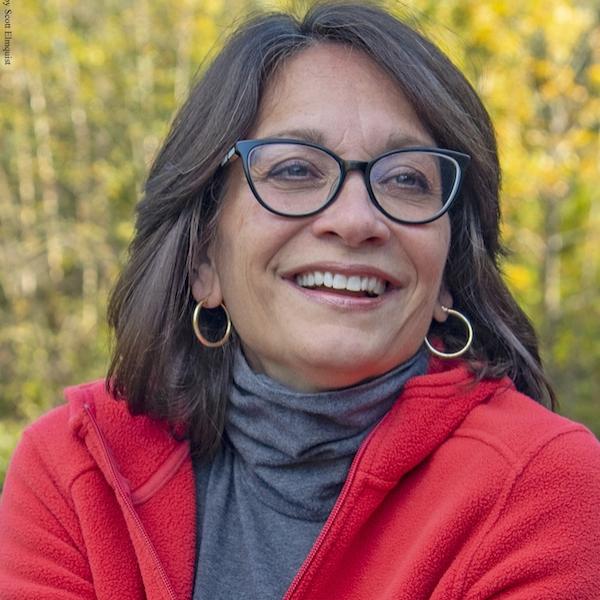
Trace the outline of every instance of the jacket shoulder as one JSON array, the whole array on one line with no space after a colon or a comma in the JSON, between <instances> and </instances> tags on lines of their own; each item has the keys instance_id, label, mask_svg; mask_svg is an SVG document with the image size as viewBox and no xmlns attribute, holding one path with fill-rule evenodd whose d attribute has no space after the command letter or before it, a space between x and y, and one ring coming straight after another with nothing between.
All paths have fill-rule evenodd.
<instances>
[{"instance_id":1,"label":"jacket shoulder","mask_svg":"<svg viewBox=\"0 0 600 600\"><path fill-rule=\"evenodd\" d=\"M499 387L489 400L475 407L465 419L454 435L462 437L470 437L479 440L486 445L494 447L510 460L519 461L526 455L537 452L548 444L571 448L583 446L600 459L600 445L594 434L583 425L551 411L527 396L515 390L512 385L507 384Z\"/></svg>"},{"instance_id":2,"label":"jacket shoulder","mask_svg":"<svg viewBox=\"0 0 600 600\"><path fill-rule=\"evenodd\" d=\"M173 437L168 423L145 415L131 415L125 401L117 399L108 392L105 379L65 388L66 403L46 413L26 429L21 443L27 446L34 445L41 456L47 457L47 468L57 467L62 478L72 481L80 472L102 462L103 447L109 448L111 458L126 478L139 484L149 478L158 465L162 464L180 444Z\"/></svg>"},{"instance_id":3,"label":"jacket shoulder","mask_svg":"<svg viewBox=\"0 0 600 600\"><path fill-rule=\"evenodd\" d=\"M500 491L491 512L473 542L470 558L464 566L459 597L472 598L494 597L502 591L513 588L518 597L556 597L542 594L542 590L570 590L576 598L598 597L597 565L600 560L600 518L596 509L600 499L600 444L594 435L582 425L551 412L526 396L508 388L497 393L486 403L475 408L456 433L503 457L504 468L494 470Z\"/></svg>"},{"instance_id":4,"label":"jacket shoulder","mask_svg":"<svg viewBox=\"0 0 600 600\"><path fill-rule=\"evenodd\" d=\"M41 476L42 470L60 485L68 488L79 473L91 467L93 462L85 446L82 433L78 425L82 418L86 404L95 410L96 402L93 397L101 398L100 402L108 401L107 394L102 392L104 388L104 380L99 380L69 388L64 392L67 401L43 414L24 429L11 460L11 469Z\"/></svg>"}]
</instances>

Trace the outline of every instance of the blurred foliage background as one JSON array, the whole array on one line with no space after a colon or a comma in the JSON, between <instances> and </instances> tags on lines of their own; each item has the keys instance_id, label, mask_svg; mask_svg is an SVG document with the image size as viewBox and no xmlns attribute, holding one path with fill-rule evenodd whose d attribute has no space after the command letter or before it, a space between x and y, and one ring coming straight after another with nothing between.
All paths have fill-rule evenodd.
<instances>
[{"instance_id":1,"label":"blurred foliage background","mask_svg":"<svg viewBox=\"0 0 600 600\"><path fill-rule=\"evenodd\" d=\"M0 64L1 132L0 177L0 486L9 457L24 425L62 400L63 386L104 376L110 338L105 323L106 298L125 257L132 231L133 210L151 160L193 78L220 45L236 21L252 10L286 8L302 13L308 3L229 0L108 0L102 2L11 0L12 64ZM484 100L496 124L504 171L503 202L505 239L510 252L503 265L507 281L539 329L544 360L561 399L561 412L583 422L600 435L600 306L597 292L600 281L600 0L443 0L413 0L383 3L428 34L463 69Z\"/></svg>"}]
</instances>

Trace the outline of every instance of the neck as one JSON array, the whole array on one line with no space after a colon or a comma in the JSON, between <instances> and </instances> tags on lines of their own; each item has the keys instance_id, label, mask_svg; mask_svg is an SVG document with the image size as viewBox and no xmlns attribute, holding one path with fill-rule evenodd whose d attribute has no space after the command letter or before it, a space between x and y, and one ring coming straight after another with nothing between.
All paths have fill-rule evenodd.
<instances>
[{"instance_id":1,"label":"neck","mask_svg":"<svg viewBox=\"0 0 600 600\"><path fill-rule=\"evenodd\" d=\"M381 376L355 386L336 390L312 393L293 390L263 374L254 373L239 350L235 363L225 435L228 442L241 460L249 482L261 499L275 509L300 518L320 519L329 512L341 488L354 455L366 435L389 410L397 398L405 382L411 377L426 372L427 354L420 352L408 361Z\"/></svg>"}]
</instances>

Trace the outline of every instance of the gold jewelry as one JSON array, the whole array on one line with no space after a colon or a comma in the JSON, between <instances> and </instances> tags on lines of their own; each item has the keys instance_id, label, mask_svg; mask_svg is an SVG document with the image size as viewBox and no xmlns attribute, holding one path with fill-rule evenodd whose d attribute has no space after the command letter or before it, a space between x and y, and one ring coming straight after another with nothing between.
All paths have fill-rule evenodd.
<instances>
[{"instance_id":1,"label":"gold jewelry","mask_svg":"<svg viewBox=\"0 0 600 600\"><path fill-rule=\"evenodd\" d=\"M202 345L211 348L215 348L222 347L228 340L231 334L232 326L230 316L224 304L222 302L220 305L224 312L227 319L227 326L224 335L219 340L212 342L205 338L201 332L199 321L201 311L206 299L204 299L198 302L194 310L192 321L193 329L196 336Z\"/></svg>"},{"instance_id":2,"label":"gold jewelry","mask_svg":"<svg viewBox=\"0 0 600 600\"><path fill-rule=\"evenodd\" d=\"M442 311L443 311L449 315L455 316L462 320L466 327L468 335L466 343L462 348L455 352L448 353L442 352L433 347L426 336L424 341L429 352L442 359L449 359L458 357L464 354L471 346L473 339L473 330L470 322L463 314L456 310L441 306Z\"/></svg>"}]
</instances>

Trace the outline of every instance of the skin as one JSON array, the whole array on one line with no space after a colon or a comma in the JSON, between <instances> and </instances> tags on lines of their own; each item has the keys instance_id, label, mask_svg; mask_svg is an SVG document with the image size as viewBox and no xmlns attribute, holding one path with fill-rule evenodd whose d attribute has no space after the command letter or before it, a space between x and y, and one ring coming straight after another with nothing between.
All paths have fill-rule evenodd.
<instances>
[{"instance_id":1,"label":"skin","mask_svg":"<svg viewBox=\"0 0 600 600\"><path fill-rule=\"evenodd\" d=\"M451 306L451 297L442 284L450 239L450 226L447 214L432 223L417 226L401 225L389 220L371 204L361 174L354 172L348 176L336 201L319 215L295 220L271 214L258 204L246 183L239 158L229 165L228 186L218 224L216 238L193 283L192 292L197 302L205 298L208 308L225 302L251 368L300 391L317 391L349 386L384 373L413 356L419 349L433 319L446 320L440 305ZM365 54L334 44L321 44L308 48L289 60L267 87L251 138L276 137L306 137L306 132L345 159L368 160L392 148L407 145L436 146L433 139L393 81ZM295 285L294 274L318 268L352 274L377 272L391 282L383 296L371 299L322 290L307 290Z\"/></svg>"}]
</instances>

